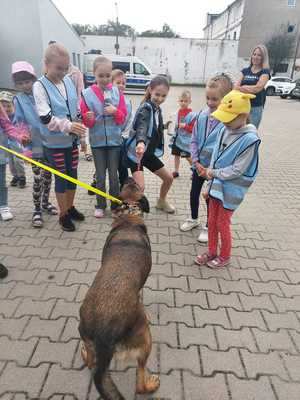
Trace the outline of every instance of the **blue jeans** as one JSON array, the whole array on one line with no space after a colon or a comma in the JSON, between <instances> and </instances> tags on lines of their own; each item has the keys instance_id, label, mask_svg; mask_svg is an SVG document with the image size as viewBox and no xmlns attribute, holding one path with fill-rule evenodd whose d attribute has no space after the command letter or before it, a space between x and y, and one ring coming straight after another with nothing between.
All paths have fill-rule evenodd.
<instances>
[{"instance_id":1,"label":"blue jeans","mask_svg":"<svg viewBox=\"0 0 300 400\"><path fill-rule=\"evenodd\" d=\"M256 106L251 108L250 117L250 122L258 128L261 122L262 118L263 110L263 106Z\"/></svg>"},{"instance_id":2,"label":"blue jeans","mask_svg":"<svg viewBox=\"0 0 300 400\"><path fill-rule=\"evenodd\" d=\"M7 206L7 194L8 192L6 184L6 164L0 164L0 207L4 207Z\"/></svg>"}]
</instances>

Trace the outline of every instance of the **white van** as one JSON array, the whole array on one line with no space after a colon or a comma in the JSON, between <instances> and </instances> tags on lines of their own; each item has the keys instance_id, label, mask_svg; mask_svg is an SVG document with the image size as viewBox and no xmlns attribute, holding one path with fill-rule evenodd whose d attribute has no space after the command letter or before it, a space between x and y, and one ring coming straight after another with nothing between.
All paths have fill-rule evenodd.
<instances>
[{"instance_id":1,"label":"white van","mask_svg":"<svg viewBox=\"0 0 300 400\"><path fill-rule=\"evenodd\" d=\"M123 71L126 75L127 80L126 85L126 92L133 93L143 93L153 77L153 75L149 67L142 61L137 57L131 56L105 55L107 54L103 55L111 60L113 64L113 69L119 69ZM93 73L93 65L94 59L100 54L84 54L83 70L84 80L86 87L94 83L95 79Z\"/></svg>"}]
</instances>

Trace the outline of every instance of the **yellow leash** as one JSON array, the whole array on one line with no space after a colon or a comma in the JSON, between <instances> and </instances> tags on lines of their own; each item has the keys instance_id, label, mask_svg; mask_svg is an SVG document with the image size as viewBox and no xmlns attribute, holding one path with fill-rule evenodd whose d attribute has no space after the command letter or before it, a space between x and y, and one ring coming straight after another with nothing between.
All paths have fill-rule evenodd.
<instances>
[{"instance_id":1,"label":"yellow leash","mask_svg":"<svg viewBox=\"0 0 300 400\"><path fill-rule=\"evenodd\" d=\"M85 189L91 191L100 196L104 197L109 200L116 203L121 204L123 204L121 200L110 195L98 189L93 187L90 185L80 181L79 180L69 176L55 169L41 163L19 153L0 145L0 149L12 154L30 163L35 165L56 175L77 185L78 186L80 186Z\"/></svg>"}]
</instances>

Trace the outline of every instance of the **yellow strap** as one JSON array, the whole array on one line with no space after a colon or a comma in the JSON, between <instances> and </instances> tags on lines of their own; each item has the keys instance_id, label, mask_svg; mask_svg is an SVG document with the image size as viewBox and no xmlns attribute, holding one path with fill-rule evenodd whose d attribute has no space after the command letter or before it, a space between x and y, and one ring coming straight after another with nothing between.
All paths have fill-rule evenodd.
<instances>
[{"instance_id":1,"label":"yellow strap","mask_svg":"<svg viewBox=\"0 0 300 400\"><path fill-rule=\"evenodd\" d=\"M0 145L0 149L12 154L30 163L35 165L56 175L77 185L80 186L85 189L93 192L100 196L104 197L113 202L120 204L122 204L121 200L110 195L98 189L93 187L90 185L80 181L79 180L69 176L55 169L41 163L19 153Z\"/></svg>"}]
</instances>

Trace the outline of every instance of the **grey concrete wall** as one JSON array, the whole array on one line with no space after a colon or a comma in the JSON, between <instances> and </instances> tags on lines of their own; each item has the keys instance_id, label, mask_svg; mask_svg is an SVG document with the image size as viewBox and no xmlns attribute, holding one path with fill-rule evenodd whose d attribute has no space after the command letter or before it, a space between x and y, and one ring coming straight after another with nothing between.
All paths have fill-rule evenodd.
<instances>
[{"instance_id":1,"label":"grey concrete wall","mask_svg":"<svg viewBox=\"0 0 300 400\"><path fill-rule=\"evenodd\" d=\"M0 87L8 88L12 86L11 77L11 65L14 61L21 60L25 60L33 64L39 74L41 67L42 47L42 43L39 14L38 0L28 0L24 1L16 0L1 0L0 5L1 22L0 25L0 58L1 62L0 73Z\"/></svg>"}]
</instances>

